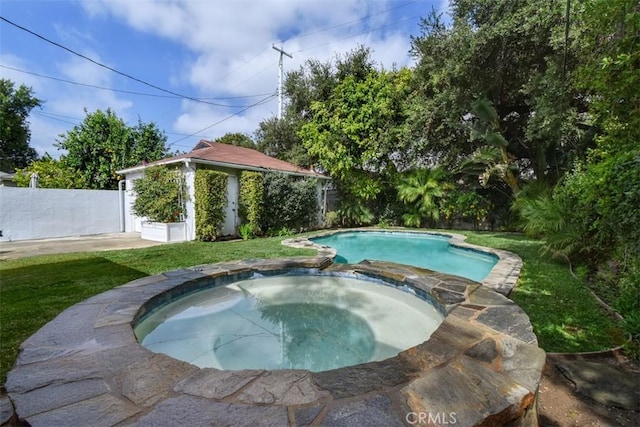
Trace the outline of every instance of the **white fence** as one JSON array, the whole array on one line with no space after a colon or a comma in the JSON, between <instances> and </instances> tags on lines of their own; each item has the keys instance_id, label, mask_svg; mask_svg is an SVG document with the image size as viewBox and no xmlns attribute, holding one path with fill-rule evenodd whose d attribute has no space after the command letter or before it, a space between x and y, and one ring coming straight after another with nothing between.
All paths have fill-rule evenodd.
<instances>
[{"instance_id":1,"label":"white fence","mask_svg":"<svg viewBox=\"0 0 640 427\"><path fill-rule=\"evenodd\" d=\"M121 232L120 221L119 191L89 190L45 189L0 187L0 241L8 241L77 236Z\"/></svg>"}]
</instances>

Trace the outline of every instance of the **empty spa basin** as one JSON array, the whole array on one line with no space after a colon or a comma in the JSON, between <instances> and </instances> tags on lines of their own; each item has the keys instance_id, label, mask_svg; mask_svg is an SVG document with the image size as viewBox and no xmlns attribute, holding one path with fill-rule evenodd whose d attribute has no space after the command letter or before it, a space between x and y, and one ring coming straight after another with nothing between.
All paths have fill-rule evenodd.
<instances>
[{"instance_id":1,"label":"empty spa basin","mask_svg":"<svg viewBox=\"0 0 640 427\"><path fill-rule=\"evenodd\" d=\"M317 372L389 358L401 351L426 341L443 319L441 312L432 304L385 282L352 277L314 274L259 277L204 289L175 300L155 310L135 326L135 333L141 344L152 351L165 354L198 366L229 370L256 369L303 369Z\"/></svg>"}]
</instances>

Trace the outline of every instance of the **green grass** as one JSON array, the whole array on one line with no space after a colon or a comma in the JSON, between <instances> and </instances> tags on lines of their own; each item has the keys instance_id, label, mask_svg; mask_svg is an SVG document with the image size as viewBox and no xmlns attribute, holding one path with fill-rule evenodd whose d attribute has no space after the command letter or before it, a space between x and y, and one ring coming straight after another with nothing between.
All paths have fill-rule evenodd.
<instances>
[{"instance_id":1,"label":"green grass","mask_svg":"<svg viewBox=\"0 0 640 427\"><path fill-rule=\"evenodd\" d=\"M316 251L296 249L281 245L282 237L241 241L205 243L197 242L155 246L150 248L115 251L36 256L14 260L0 261L0 384L4 384L7 373L13 365L21 343L65 309L82 300L138 278L176 269L202 264L252 258L266 258L302 255L315 255Z\"/></svg>"},{"instance_id":2,"label":"green grass","mask_svg":"<svg viewBox=\"0 0 640 427\"><path fill-rule=\"evenodd\" d=\"M542 242L530 239L518 234L479 232L461 232L468 236L467 242L484 246L507 250L518 254L523 260L523 268L517 286L512 292L510 296L529 316L541 348L548 352L583 352L603 350L623 344L625 339L621 328L598 304L589 291L586 284L572 275L567 264L541 254Z\"/></svg>"},{"instance_id":3,"label":"green grass","mask_svg":"<svg viewBox=\"0 0 640 427\"><path fill-rule=\"evenodd\" d=\"M156 246L150 248L103 252L65 254L0 261L0 385L6 381L6 375L16 359L20 343L66 308L89 297L143 276L201 264L251 258L264 258L316 254L311 250L298 250L281 245L281 237L243 241L206 243L196 242ZM524 266L518 286L511 296L529 315L542 348L554 352L573 352L601 350L621 343L621 333L615 323L605 315L587 290L585 285L570 274L567 266L540 255L540 243L517 234L497 233L463 232L471 243L508 250L518 254L524 259Z\"/></svg>"}]
</instances>

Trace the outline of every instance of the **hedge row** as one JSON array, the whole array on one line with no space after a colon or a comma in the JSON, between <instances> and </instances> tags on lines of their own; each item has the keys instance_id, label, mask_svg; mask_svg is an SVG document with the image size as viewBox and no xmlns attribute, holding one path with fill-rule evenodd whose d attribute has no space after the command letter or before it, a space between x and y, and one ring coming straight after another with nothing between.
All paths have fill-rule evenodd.
<instances>
[{"instance_id":1,"label":"hedge row","mask_svg":"<svg viewBox=\"0 0 640 427\"><path fill-rule=\"evenodd\" d=\"M197 169L195 176L195 216L196 236L199 240L208 241L216 240L221 234L222 227L225 219L225 210L228 204L227 195L227 185L228 175L222 172L211 170Z\"/></svg>"}]
</instances>

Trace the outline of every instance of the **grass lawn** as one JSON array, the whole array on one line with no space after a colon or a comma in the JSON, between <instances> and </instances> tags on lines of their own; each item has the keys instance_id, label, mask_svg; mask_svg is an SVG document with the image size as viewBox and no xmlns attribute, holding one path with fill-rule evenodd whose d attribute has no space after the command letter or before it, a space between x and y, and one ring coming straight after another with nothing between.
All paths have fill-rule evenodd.
<instances>
[{"instance_id":1,"label":"grass lawn","mask_svg":"<svg viewBox=\"0 0 640 427\"><path fill-rule=\"evenodd\" d=\"M282 238L266 238L244 241L204 243L194 242L157 246L141 249L102 252L47 255L0 262L0 384L4 384L8 372L16 359L20 343L66 308L91 296L144 276L200 264L251 258L267 258L300 255L314 255L315 251L289 248L281 245ZM518 286L511 296L529 315L542 348L554 352L572 352L601 350L621 343L622 335L613 321L605 315L582 283L571 275L566 266L539 255L540 243L517 234L464 232L471 243L508 250L518 254L524 259L524 266Z\"/></svg>"},{"instance_id":2,"label":"grass lawn","mask_svg":"<svg viewBox=\"0 0 640 427\"><path fill-rule=\"evenodd\" d=\"M516 288L512 291L510 298L526 311L529 316L541 348L548 352L581 352L602 350L624 344L625 340L621 327L602 309L588 289L586 284L572 275L567 264L541 255L542 242L526 238L522 234L479 232L461 232L469 237L465 240L470 243L510 251L519 255L523 260L523 268Z\"/></svg>"}]
</instances>

